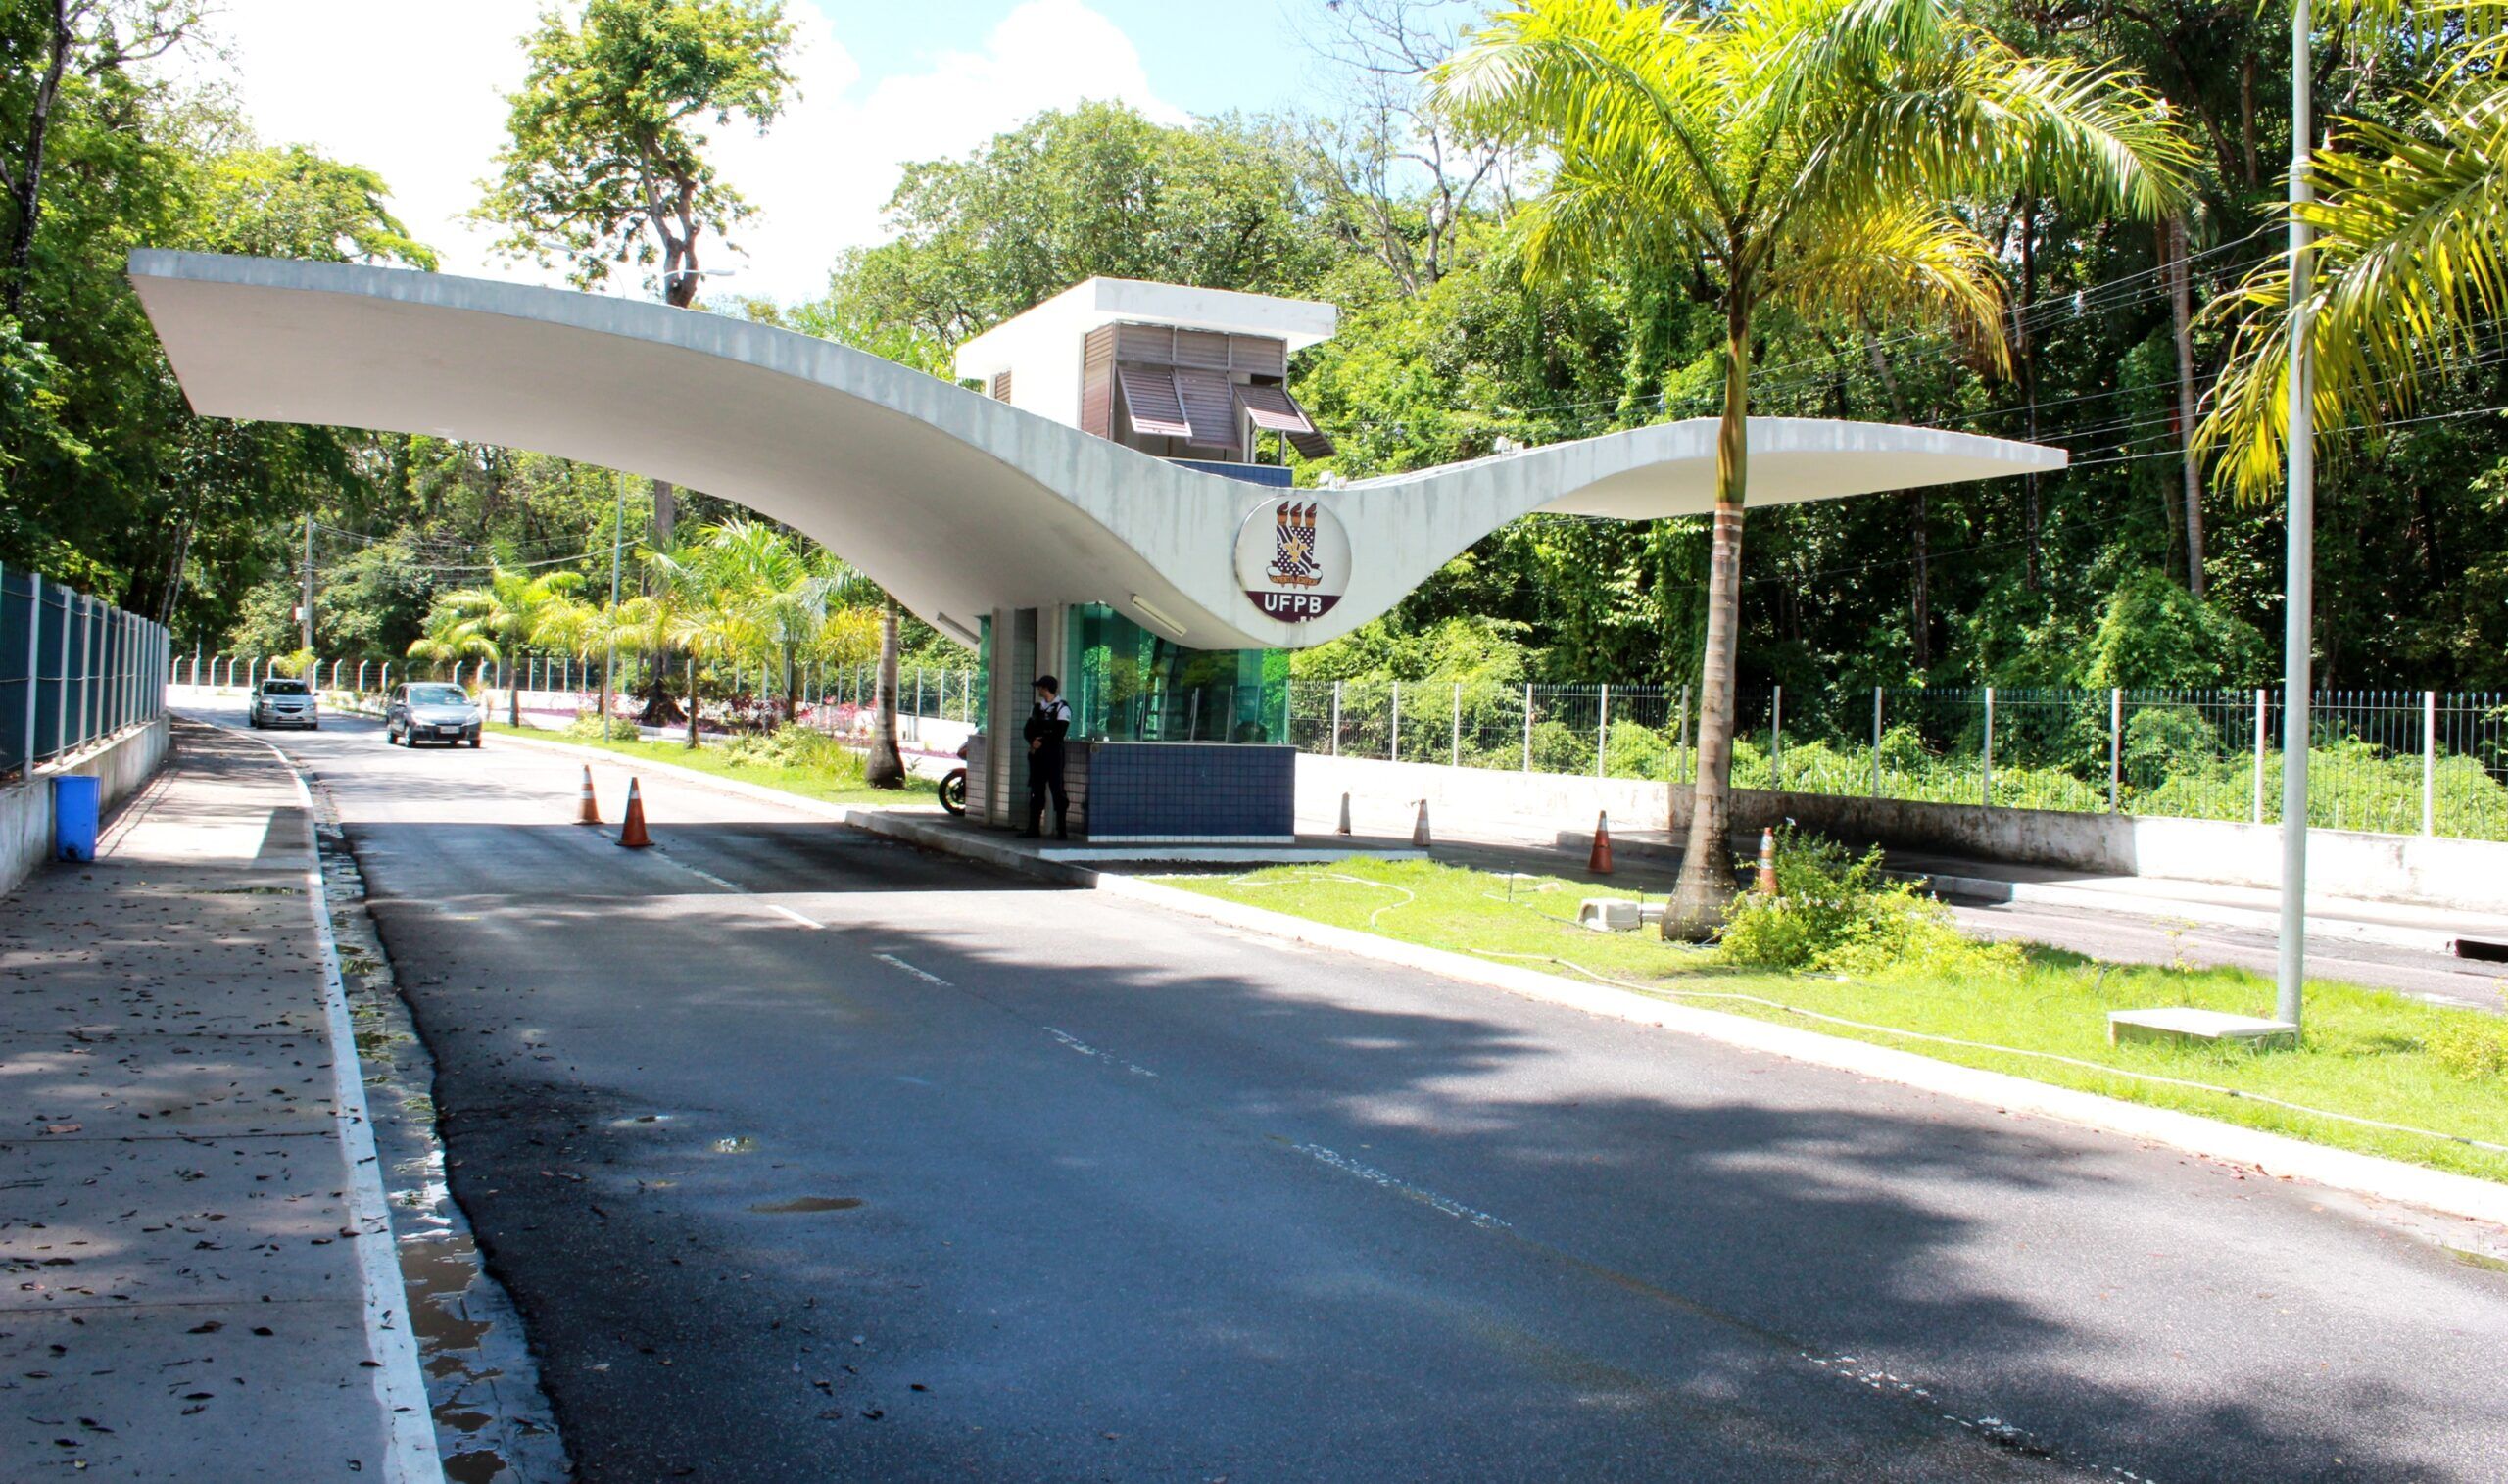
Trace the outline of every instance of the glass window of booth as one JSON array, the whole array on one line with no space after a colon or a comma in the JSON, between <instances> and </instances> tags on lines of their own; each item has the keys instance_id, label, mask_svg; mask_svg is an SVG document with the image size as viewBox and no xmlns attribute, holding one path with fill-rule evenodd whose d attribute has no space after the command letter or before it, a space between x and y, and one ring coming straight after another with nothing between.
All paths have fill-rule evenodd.
<instances>
[{"instance_id":1,"label":"glass window of booth","mask_svg":"<svg viewBox=\"0 0 2508 1484\"><path fill-rule=\"evenodd\" d=\"M1073 737L1092 741L1271 743L1285 742L1288 694L1288 652L1264 649L1206 651L1182 648L1104 604L1086 604L1070 608L1064 685L1074 715Z\"/></svg>"}]
</instances>

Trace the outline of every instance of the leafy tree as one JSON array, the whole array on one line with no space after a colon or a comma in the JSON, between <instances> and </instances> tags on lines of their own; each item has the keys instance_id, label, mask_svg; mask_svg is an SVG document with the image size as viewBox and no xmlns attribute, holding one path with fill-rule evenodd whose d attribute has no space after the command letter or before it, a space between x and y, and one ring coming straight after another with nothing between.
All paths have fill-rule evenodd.
<instances>
[{"instance_id":1,"label":"leafy tree","mask_svg":"<svg viewBox=\"0 0 2508 1484\"><path fill-rule=\"evenodd\" d=\"M562 262L579 287L604 282L614 264L656 265L664 302L687 309L697 300L703 236L724 236L753 211L707 159L706 121L729 127L736 115L761 132L780 115L793 89L786 60L794 35L780 0L588 0L578 24L552 9L529 41L530 66L523 86L509 99L508 145L498 154L499 171L475 215L509 228L499 246L547 265ZM674 542L675 510L670 486L654 483L653 537L665 549Z\"/></svg>"},{"instance_id":2,"label":"leafy tree","mask_svg":"<svg viewBox=\"0 0 2508 1484\"><path fill-rule=\"evenodd\" d=\"M910 163L887 210L897 239L841 259L827 299L805 321L856 344L937 371L931 348L942 350L1091 275L1151 279L1291 295L1307 289L1329 261L1329 244L1309 229L1296 153L1277 131L1236 119L1208 120L1188 129L1161 126L1122 104L1091 103L1039 115L961 159Z\"/></svg>"},{"instance_id":3,"label":"leafy tree","mask_svg":"<svg viewBox=\"0 0 2508 1484\"><path fill-rule=\"evenodd\" d=\"M2002 358L2003 299L1991 246L1950 209L1966 192L2006 188L2020 168L2068 197L2158 213L2170 203L2186 170L2188 149L2141 85L2120 72L2021 58L1946 0L1753 0L1694 17L1608 0L1532 0L1498 18L1440 70L1439 89L1457 112L1557 154L1549 190L1519 217L1528 269L1563 277L1616 260L1694 287L1723 310L1725 374L1692 825L1664 934L1704 936L1721 924L1731 886L1728 815L1752 338L1762 305L1832 319L1927 311L1951 316L1991 358Z\"/></svg>"},{"instance_id":4,"label":"leafy tree","mask_svg":"<svg viewBox=\"0 0 2508 1484\"><path fill-rule=\"evenodd\" d=\"M12 212L5 260L0 266L0 306L12 317L20 313L33 263L56 110L67 82L89 82L121 74L132 66L165 55L197 27L202 10L191 0L22 0L0 18L0 70L31 81L22 100L13 98L5 148L0 148L0 189L6 192Z\"/></svg>"},{"instance_id":5,"label":"leafy tree","mask_svg":"<svg viewBox=\"0 0 2508 1484\"><path fill-rule=\"evenodd\" d=\"M706 158L705 120L728 127L736 114L762 132L784 108L793 82L784 63L793 36L780 0L590 0L576 24L557 9L546 13L528 43L530 67L523 85L510 99L509 137L477 215L509 228L500 246L548 265L563 262L575 282L587 287L606 280L613 264L659 265L666 302L683 308L695 303L702 236L725 234L752 211Z\"/></svg>"}]
</instances>

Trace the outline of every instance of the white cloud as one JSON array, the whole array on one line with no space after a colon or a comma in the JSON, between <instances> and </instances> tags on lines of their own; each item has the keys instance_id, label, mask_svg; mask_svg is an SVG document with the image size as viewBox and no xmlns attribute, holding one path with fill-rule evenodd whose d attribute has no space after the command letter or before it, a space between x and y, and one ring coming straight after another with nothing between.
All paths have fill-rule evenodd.
<instances>
[{"instance_id":1,"label":"white cloud","mask_svg":"<svg viewBox=\"0 0 2508 1484\"><path fill-rule=\"evenodd\" d=\"M1078 0L1029 0L1000 21L977 50L943 52L924 71L882 77L863 86L834 20L805 24L799 70L803 99L762 139L748 134L722 138L718 158L725 173L759 209L761 218L740 236L748 256L731 287L783 300L816 294L838 250L882 238L880 215L907 161L959 155L1041 110L1090 100L1127 102L1165 121L1182 121L1188 116L1155 96L1133 43L1113 23Z\"/></svg>"},{"instance_id":2,"label":"white cloud","mask_svg":"<svg viewBox=\"0 0 2508 1484\"><path fill-rule=\"evenodd\" d=\"M843 42L844 25L802 1L792 6L800 40L795 62L801 97L762 139L743 126L712 129L718 165L760 213L738 236L744 255L710 254L706 265L734 267L737 275L713 288L788 300L818 293L839 250L882 238L880 215L905 162L960 154L1040 110L1089 100L1122 100L1170 122L1186 115L1155 96L1136 49L1117 25L1080 0L1026 0L970 49L944 51L920 70L868 79ZM558 275L491 255L494 230L462 221L504 137L506 94L523 77L522 34L532 25L539 0L434 0L419 12L371 0L229 0L218 21L232 60L226 80L265 141L308 144L381 172L406 225L440 251L445 271L555 282ZM640 292L636 282L622 278L614 292Z\"/></svg>"}]
</instances>

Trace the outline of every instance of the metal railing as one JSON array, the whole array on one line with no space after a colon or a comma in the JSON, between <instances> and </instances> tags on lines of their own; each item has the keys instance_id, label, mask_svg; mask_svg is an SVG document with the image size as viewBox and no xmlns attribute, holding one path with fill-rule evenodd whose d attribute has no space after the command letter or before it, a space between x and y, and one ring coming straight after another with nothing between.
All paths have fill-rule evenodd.
<instances>
[{"instance_id":1,"label":"metal railing","mask_svg":"<svg viewBox=\"0 0 2508 1484\"><path fill-rule=\"evenodd\" d=\"M1958 688L1830 690L1806 695L1774 688L1738 696L1732 781L1739 788L1990 806L2280 823L2283 706L2278 690L2169 691ZM1304 751L1405 762L1689 783L1694 777L1696 714L1687 687L1356 680L1292 686L1289 741ZM2309 823L2311 827L2508 840L2508 694L2418 692L2321 692L2311 704Z\"/></svg>"},{"instance_id":2,"label":"metal railing","mask_svg":"<svg viewBox=\"0 0 2508 1484\"><path fill-rule=\"evenodd\" d=\"M154 622L58 585L27 569L0 569L0 774L17 778L128 727L156 719L163 711L168 637Z\"/></svg>"}]
</instances>

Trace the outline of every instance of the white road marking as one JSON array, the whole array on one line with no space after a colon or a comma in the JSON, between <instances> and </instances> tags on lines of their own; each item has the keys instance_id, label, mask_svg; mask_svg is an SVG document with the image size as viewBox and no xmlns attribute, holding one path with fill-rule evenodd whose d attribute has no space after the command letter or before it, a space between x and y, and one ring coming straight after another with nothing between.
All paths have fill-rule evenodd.
<instances>
[{"instance_id":1,"label":"white road marking","mask_svg":"<svg viewBox=\"0 0 2508 1484\"><path fill-rule=\"evenodd\" d=\"M1317 1144L1300 1143L1290 1146L1298 1152L1329 1167L1381 1187L1485 1229L1513 1229L1508 1221L1401 1179L1387 1173Z\"/></svg>"},{"instance_id":2,"label":"white road marking","mask_svg":"<svg viewBox=\"0 0 2508 1484\"><path fill-rule=\"evenodd\" d=\"M766 902L769 909L804 927L814 930L823 930L825 925L778 903Z\"/></svg>"},{"instance_id":3,"label":"white road marking","mask_svg":"<svg viewBox=\"0 0 2508 1484\"><path fill-rule=\"evenodd\" d=\"M891 954L878 952L874 957L930 983L946 987L954 987L946 981Z\"/></svg>"},{"instance_id":4,"label":"white road marking","mask_svg":"<svg viewBox=\"0 0 2508 1484\"><path fill-rule=\"evenodd\" d=\"M1053 1027L1047 1026L1039 1028L1066 1047L1081 1055L1104 1060L1123 1067L1132 1074L1147 1077L1157 1077L1156 1073L1081 1040Z\"/></svg>"}]
</instances>

